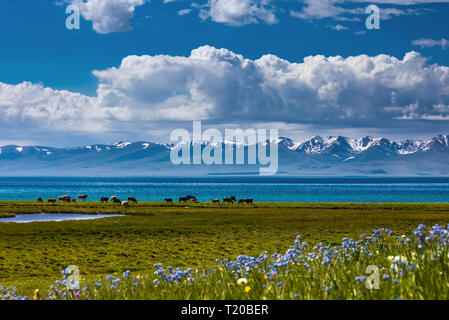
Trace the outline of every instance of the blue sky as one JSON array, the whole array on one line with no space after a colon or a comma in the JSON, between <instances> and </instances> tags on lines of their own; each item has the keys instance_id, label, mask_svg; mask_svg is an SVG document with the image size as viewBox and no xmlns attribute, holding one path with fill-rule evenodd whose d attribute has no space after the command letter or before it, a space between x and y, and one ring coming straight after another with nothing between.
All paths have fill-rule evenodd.
<instances>
[{"instance_id":1,"label":"blue sky","mask_svg":"<svg viewBox=\"0 0 449 320\"><path fill-rule=\"evenodd\" d=\"M24 143L62 145L111 142L117 140L168 140L170 130L191 125L191 120L203 120L211 126L278 127L284 135L300 138L316 134L333 135L383 135L395 138L423 137L443 132L449 121L449 73L445 66L449 66L449 3L420 0L397 1L393 0L374 1L381 10L381 30L367 30L365 24L367 3L362 1L324 0L292 0L288 1L244 0L239 4L234 0L182 1L111 0L108 6L104 0L37 1L21 0L0 1L0 40L3 45L0 53L0 110L1 120L0 143ZM386 65L397 64L387 74L371 73L370 83L357 69L360 64L373 63L382 71L384 59L372 60L381 53L391 59ZM65 26L67 6L72 3L79 6L81 11L81 25L79 30L68 30ZM327 57L341 56L344 61L320 61L319 55ZM412 51L418 52L417 56L409 55L410 67L404 67L404 57ZM238 59L227 70L220 69L228 59ZM270 78L277 69L286 73L278 79ZM269 67L259 59L264 56L277 58L269 61ZM209 59L208 67L198 63L198 57ZM370 102L347 98L359 94ZM315 57L310 63L300 66L308 56ZM133 66L120 67L122 61L131 61ZM278 67L283 60L292 65ZM358 61L345 60L352 56L358 57ZM214 67L222 71L214 77ZM390 77L398 77L395 81L386 82ZM225 53L217 53L220 48L226 49ZM287 83L292 76L296 83ZM157 59L157 55L164 55L165 59ZM199 53L191 57L192 50Z\"/></svg>"}]
</instances>

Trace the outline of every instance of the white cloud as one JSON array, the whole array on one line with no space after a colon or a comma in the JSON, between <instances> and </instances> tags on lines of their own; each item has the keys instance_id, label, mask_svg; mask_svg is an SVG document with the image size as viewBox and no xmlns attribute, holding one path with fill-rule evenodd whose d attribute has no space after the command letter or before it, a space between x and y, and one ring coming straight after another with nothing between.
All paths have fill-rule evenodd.
<instances>
[{"instance_id":1,"label":"white cloud","mask_svg":"<svg viewBox=\"0 0 449 320\"><path fill-rule=\"evenodd\" d=\"M126 111L126 107L122 106L107 106L104 102L106 93L101 91L99 97L90 97L77 93L70 92L65 90L55 90L43 87L42 84L33 84L29 82L24 82L16 85L12 85L0 83L0 114L4 123L14 124L16 127L29 129L37 128L48 130L50 135L52 131L72 131L99 132L107 130L108 123L121 120L121 115Z\"/></svg>"},{"instance_id":2,"label":"white cloud","mask_svg":"<svg viewBox=\"0 0 449 320\"><path fill-rule=\"evenodd\" d=\"M38 84L24 83L16 85L0 84L0 133L5 137L10 127L19 128L29 136L70 132L80 134L144 134L150 130L159 130L174 121L206 120L217 125L233 123L241 125L256 123L281 123L326 128L372 128L397 127L404 122L421 120L442 122L448 116L449 96L449 67L428 63L426 58L415 52L407 53L403 59L382 55L371 57L364 55L344 58L340 57L311 56L298 63L290 62L273 55L266 55L256 60L251 60L227 50L206 46L193 50L189 57L171 56L129 56L124 58L120 66L93 72L100 82L95 98L75 93L50 89ZM436 124L429 124L433 129Z\"/></svg>"},{"instance_id":3,"label":"white cloud","mask_svg":"<svg viewBox=\"0 0 449 320\"><path fill-rule=\"evenodd\" d=\"M426 4L439 3L448 3L449 1L449 0L371 0L373 1L367 0L346 0L349 2L373 3L382 4L406 5Z\"/></svg>"},{"instance_id":4,"label":"white cloud","mask_svg":"<svg viewBox=\"0 0 449 320\"><path fill-rule=\"evenodd\" d=\"M296 2L304 5L299 11L292 6L290 10L291 16L307 20L331 18L337 21L360 21L360 16L365 15L365 8L368 3L390 5L396 7L381 7L381 19L390 19L397 16L406 15L415 15L423 13L422 9L413 9L404 7L418 4L447 3L449 0L376 0L372 1L362 0L294 0L289 2L289 5ZM284 10L277 7L274 0L203 0L202 4L194 2L190 5L193 9L187 9L176 11L179 16L188 14L194 9L199 11L200 18L204 20L209 19L215 22L235 26L241 26L263 22L269 25L279 23L275 12ZM136 7L141 6L151 0L64 0L79 7L83 18L93 23L93 27L96 32L103 34L114 32L123 32L131 30L130 20L133 18ZM164 4L171 3L177 0L163 0Z\"/></svg>"},{"instance_id":5,"label":"white cloud","mask_svg":"<svg viewBox=\"0 0 449 320\"><path fill-rule=\"evenodd\" d=\"M338 24L336 25L330 25L328 26L329 28L337 31L348 30L348 29L349 28L342 25Z\"/></svg>"},{"instance_id":6,"label":"white cloud","mask_svg":"<svg viewBox=\"0 0 449 320\"><path fill-rule=\"evenodd\" d=\"M180 16L187 15L191 13L192 9L181 9L183 10L180 10L176 13Z\"/></svg>"},{"instance_id":7,"label":"white cloud","mask_svg":"<svg viewBox=\"0 0 449 320\"><path fill-rule=\"evenodd\" d=\"M416 15L421 14L421 10L403 7L420 4L445 3L449 2L449 0L376 0L371 1L365 0L298 0L298 2L305 4L301 11L291 9L290 14L293 16L301 19L310 20L330 18L339 21L357 21L361 19L358 16L366 14L365 9L368 4L376 4L393 5L399 7L382 7L380 12L382 19L390 19L397 16L408 15ZM359 2L361 7L353 7L358 5Z\"/></svg>"},{"instance_id":8,"label":"white cloud","mask_svg":"<svg viewBox=\"0 0 449 320\"><path fill-rule=\"evenodd\" d=\"M203 19L210 19L216 22L222 23L233 26L239 26L256 23L262 21L268 24L274 24L278 22L274 12L274 8L271 4L272 0L208 0L208 3L200 8L200 17Z\"/></svg>"},{"instance_id":9,"label":"white cloud","mask_svg":"<svg viewBox=\"0 0 449 320\"><path fill-rule=\"evenodd\" d=\"M144 4L150 0L86 0L88 1L80 0L67 0L71 3L79 7L83 18L93 23L93 29L100 34L106 34L114 32L123 32L131 30L130 21L134 15L135 8Z\"/></svg>"},{"instance_id":10,"label":"white cloud","mask_svg":"<svg viewBox=\"0 0 449 320\"><path fill-rule=\"evenodd\" d=\"M438 40L430 39L418 39L420 40L415 40L411 43L416 46L420 46L422 48L428 48L432 47L439 46L444 50L448 48L449 48L449 41L445 39Z\"/></svg>"}]
</instances>

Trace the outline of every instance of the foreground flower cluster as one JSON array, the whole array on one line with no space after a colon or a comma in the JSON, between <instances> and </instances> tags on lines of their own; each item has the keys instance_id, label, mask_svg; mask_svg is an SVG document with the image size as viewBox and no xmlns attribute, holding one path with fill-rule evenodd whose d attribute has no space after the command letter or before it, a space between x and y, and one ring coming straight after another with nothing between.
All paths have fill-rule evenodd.
<instances>
[{"instance_id":1,"label":"foreground flower cluster","mask_svg":"<svg viewBox=\"0 0 449 320\"><path fill-rule=\"evenodd\" d=\"M448 227L436 226L430 228L420 225L413 233L412 237L393 235L393 231L386 229L375 230L370 234L364 234L357 240L343 238L340 245L319 244L311 246L299 236L291 247L283 254L266 252L256 257L242 255L233 260L216 260L216 264L210 268L185 270L159 264L155 264L155 271L149 274L134 275L129 270L117 275L109 275L96 281L81 280L81 284L69 279L68 270L62 271L62 280L57 280L44 295L36 291L33 297L19 296L15 290L0 288L0 299L81 299L85 300L104 299L445 299L449 298L449 258L448 254L449 234Z\"/></svg>"}]
</instances>

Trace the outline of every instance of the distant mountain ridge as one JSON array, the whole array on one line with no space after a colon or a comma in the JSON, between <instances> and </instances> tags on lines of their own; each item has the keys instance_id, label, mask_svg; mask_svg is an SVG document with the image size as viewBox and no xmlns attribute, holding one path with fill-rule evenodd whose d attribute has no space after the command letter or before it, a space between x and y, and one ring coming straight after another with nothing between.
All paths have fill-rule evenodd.
<instances>
[{"instance_id":1,"label":"distant mountain ridge","mask_svg":"<svg viewBox=\"0 0 449 320\"><path fill-rule=\"evenodd\" d=\"M367 137L356 139L341 136L331 137L316 136L296 142L284 136L269 143L277 143L279 147L279 174L298 176L383 176L387 175L402 176L449 176L449 135L440 135L428 140L409 140L397 142L384 138ZM0 176L42 175L73 176L77 175L92 176L150 176L234 174L254 174L259 171L256 165L187 165L175 166L170 161L170 152L176 145L140 141L138 142L121 142L113 144L100 144L77 147L59 148L40 146L26 146L10 145L0 147ZM233 143L235 148L247 147L230 142L221 142L224 144Z\"/></svg>"}]
</instances>

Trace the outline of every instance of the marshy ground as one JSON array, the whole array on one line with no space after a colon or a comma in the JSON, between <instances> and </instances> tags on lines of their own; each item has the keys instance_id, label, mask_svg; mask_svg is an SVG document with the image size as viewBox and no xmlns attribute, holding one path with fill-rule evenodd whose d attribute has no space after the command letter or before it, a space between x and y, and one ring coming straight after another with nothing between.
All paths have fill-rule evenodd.
<instances>
[{"instance_id":1,"label":"marshy ground","mask_svg":"<svg viewBox=\"0 0 449 320\"><path fill-rule=\"evenodd\" d=\"M21 224L0 222L0 284L28 289L45 286L60 278L61 270L70 265L78 266L83 277L90 278L128 270L135 272L154 273L154 263L184 267L207 267L214 264L216 259L234 258L241 254L256 256L264 252L284 252L295 240L299 234L310 243L340 244L343 237L358 239L361 234L370 233L373 229L386 228L393 230L395 235L409 234L420 224L431 226L436 224L445 225L449 223L449 204L360 204L258 203L254 205L225 205L219 206L206 203L189 204L139 203L126 209L116 205L96 202L81 202L74 204L63 204L49 205L45 203L1 201L0 206L0 216L10 216L15 214L44 213L126 214L126 216L84 221L44 222Z\"/></svg>"}]
</instances>

